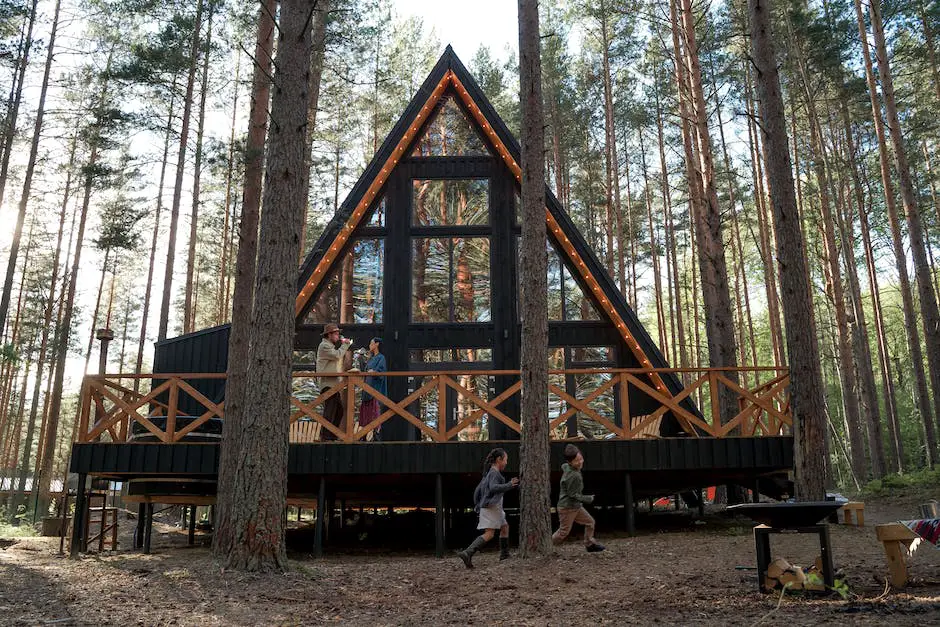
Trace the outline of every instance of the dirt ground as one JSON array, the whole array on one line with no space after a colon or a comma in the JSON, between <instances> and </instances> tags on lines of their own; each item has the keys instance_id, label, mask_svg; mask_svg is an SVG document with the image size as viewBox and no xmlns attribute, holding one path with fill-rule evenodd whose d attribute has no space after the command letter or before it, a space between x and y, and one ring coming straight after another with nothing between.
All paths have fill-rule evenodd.
<instances>
[{"instance_id":1,"label":"dirt ground","mask_svg":"<svg viewBox=\"0 0 940 627\"><path fill-rule=\"evenodd\" d=\"M901 592L886 588L886 561L872 525L913 516L917 503L898 498L866 504L866 527L832 526L835 564L851 591L850 599L757 593L751 525L745 520L729 520L717 507L697 523L689 513L662 513L662 526L652 522L634 538L597 530L609 550L590 555L574 540L546 559L498 561L493 545L477 556L475 570L467 570L455 556L437 560L431 552L371 554L348 552L317 559L294 554L286 574L249 575L222 571L205 546L188 547L183 531L157 523L152 556L126 550L71 561L57 555L58 539L27 538L0 552L0 625L51 624L237 625L335 623L350 624L551 624L892 625L940 625L940 550L922 545L911 561L912 584ZM772 541L773 554L797 564L811 564L818 550L813 536L776 536ZM122 537L134 526L132 521L123 522Z\"/></svg>"}]
</instances>

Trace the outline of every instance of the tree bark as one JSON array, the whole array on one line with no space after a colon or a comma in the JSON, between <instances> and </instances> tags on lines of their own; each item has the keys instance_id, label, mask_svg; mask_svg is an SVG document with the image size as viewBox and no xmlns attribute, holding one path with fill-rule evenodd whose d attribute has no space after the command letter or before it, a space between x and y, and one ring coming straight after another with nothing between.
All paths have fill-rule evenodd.
<instances>
[{"instance_id":1,"label":"tree bark","mask_svg":"<svg viewBox=\"0 0 940 627\"><path fill-rule=\"evenodd\" d=\"M238 252L236 262L232 318L229 342L226 390L226 426L220 453L218 500L218 528L213 543L213 552L227 561L240 542L238 520L245 517L243 496L238 489L238 469L244 464L243 443L246 438L248 369L249 343L254 294L254 286L266 134L271 86L270 81L274 31L276 27L273 16L277 7L277 0L267 0L259 9L254 56L255 65L253 73L248 137L245 153L245 172ZM275 546L272 560L276 563L280 561L281 549ZM280 494L284 487L278 486L275 494Z\"/></svg>"},{"instance_id":2,"label":"tree bark","mask_svg":"<svg viewBox=\"0 0 940 627\"><path fill-rule=\"evenodd\" d=\"M527 281L521 282L520 312L523 320L522 329L521 381L522 385L520 475L525 478L520 487L520 553L525 558L551 553L550 480L549 456L550 450L547 392L548 384L548 347L546 223L544 168L544 118L542 106L539 16L537 0L518 0L519 36L520 101L522 114L521 151L522 236L520 250L520 267L526 268Z\"/></svg>"},{"instance_id":3,"label":"tree bark","mask_svg":"<svg viewBox=\"0 0 940 627\"><path fill-rule=\"evenodd\" d=\"M197 0L191 44L186 93L184 99L177 160L174 191L170 218L162 302L158 330L158 340L166 339L168 330L170 304L172 299L172 288L178 225L190 125L199 49L203 4L203 0Z\"/></svg>"},{"instance_id":4,"label":"tree bark","mask_svg":"<svg viewBox=\"0 0 940 627\"><path fill-rule=\"evenodd\" d=\"M826 434L826 413L812 296L807 274L803 240L796 204L785 122L785 116L770 26L770 4L768 0L748 0L752 57L755 70L765 159L777 237L777 248L784 317L787 328L787 349L790 365L792 418L793 416L795 489L797 500L822 500L825 495L826 461L828 457Z\"/></svg>"},{"instance_id":5,"label":"tree bark","mask_svg":"<svg viewBox=\"0 0 940 627\"><path fill-rule=\"evenodd\" d=\"M253 392L244 398L243 415L235 417L242 451L220 477L220 488L231 494L230 506L225 509L217 549L227 566L243 570L283 569L286 565L286 508L288 441L296 299L296 261L299 254L301 225L306 204L306 120L309 98L308 80L311 31L307 17L314 5L312 0L282 0L271 112L269 150L259 226L259 238L265 245L259 248L249 340L247 386Z\"/></svg>"}]
</instances>

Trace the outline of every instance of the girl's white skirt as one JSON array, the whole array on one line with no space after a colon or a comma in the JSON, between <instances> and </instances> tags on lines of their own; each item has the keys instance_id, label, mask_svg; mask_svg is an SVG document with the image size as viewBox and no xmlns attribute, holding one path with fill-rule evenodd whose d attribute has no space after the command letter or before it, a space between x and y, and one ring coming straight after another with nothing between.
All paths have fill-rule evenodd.
<instances>
[{"instance_id":1,"label":"girl's white skirt","mask_svg":"<svg viewBox=\"0 0 940 627\"><path fill-rule=\"evenodd\" d=\"M493 529L499 529L504 525L508 524L505 513L501 504L488 507L481 508L479 514L478 530Z\"/></svg>"}]
</instances>

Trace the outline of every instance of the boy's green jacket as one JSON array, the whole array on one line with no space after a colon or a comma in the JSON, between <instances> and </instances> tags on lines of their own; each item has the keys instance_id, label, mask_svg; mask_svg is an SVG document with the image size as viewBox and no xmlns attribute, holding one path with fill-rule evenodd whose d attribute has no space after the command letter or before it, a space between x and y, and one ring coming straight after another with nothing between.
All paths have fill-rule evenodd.
<instances>
[{"instance_id":1,"label":"boy's green jacket","mask_svg":"<svg viewBox=\"0 0 940 627\"><path fill-rule=\"evenodd\" d=\"M558 509L578 509L584 504L589 504L593 502L594 496L582 494L583 488L583 479L580 471L572 467L567 462L562 465L563 474L560 483L560 488L558 504Z\"/></svg>"}]
</instances>

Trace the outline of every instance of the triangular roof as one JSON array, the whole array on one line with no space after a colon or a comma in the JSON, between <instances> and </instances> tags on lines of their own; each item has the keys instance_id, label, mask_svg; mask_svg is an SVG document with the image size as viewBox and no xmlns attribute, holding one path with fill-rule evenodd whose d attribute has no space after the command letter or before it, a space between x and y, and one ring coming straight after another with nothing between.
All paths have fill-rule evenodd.
<instances>
[{"instance_id":1,"label":"triangular roof","mask_svg":"<svg viewBox=\"0 0 940 627\"><path fill-rule=\"evenodd\" d=\"M498 159L512 172L518 184L521 174L520 146L466 68L448 45L425 81L303 262L300 271L295 311L298 322L302 320L320 283L328 277L333 264L341 255L346 244L362 221L399 161L409 155L411 147L444 95L450 90L455 93ZM602 316L607 317L643 368L668 368L667 362L599 260L550 188L545 185L547 233L576 272L575 277L586 293L592 297ZM654 386L651 396L673 397L684 388L673 373L651 375Z\"/></svg>"}]
</instances>

